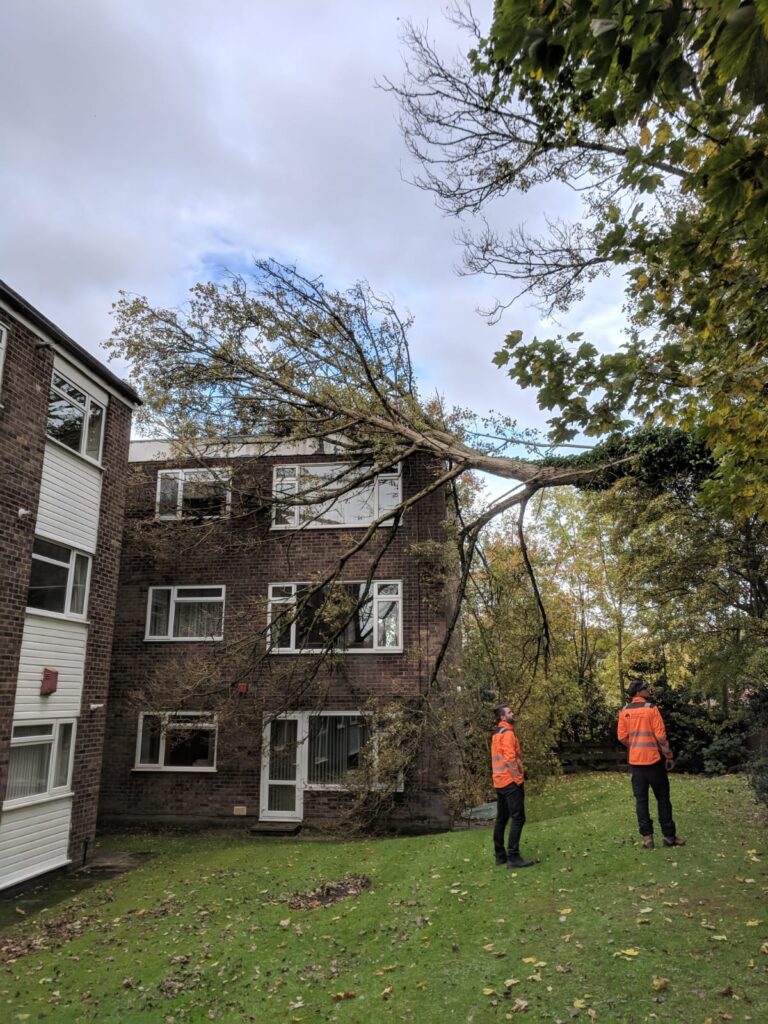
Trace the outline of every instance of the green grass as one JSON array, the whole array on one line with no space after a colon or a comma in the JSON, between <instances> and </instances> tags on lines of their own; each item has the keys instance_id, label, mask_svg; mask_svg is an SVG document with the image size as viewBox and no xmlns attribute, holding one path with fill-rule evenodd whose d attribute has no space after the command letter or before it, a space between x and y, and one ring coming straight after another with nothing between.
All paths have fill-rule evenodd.
<instances>
[{"instance_id":1,"label":"green grass","mask_svg":"<svg viewBox=\"0 0 768 1024\"><path fill-rule=\"evenodd\" d=\"M768 879L764 821L740 779L673 778L672 794L677 823L690 845L682 849L643 851L636 846L632 801L627 776L581 776L553 783L542 795L529 795L523 852L542 861L535 868L512 873L493 864L490 831L484 829L430 837L352 842L254 839L232 834L103 837L101 848L154 852L140 868L71 896L62 880L44 890L49 908L19 921L13 901L0 905L0 934L28 939L58 921L83 931L0 967L0 1017L1 1021L187 1024L198 1022L401 1021L660 1021L690 1024L768 1020L768 933ZM328 908L292 912L283 901L322 882L362 873L371 877L370 890Z\"/></svg>"}]
</instances>

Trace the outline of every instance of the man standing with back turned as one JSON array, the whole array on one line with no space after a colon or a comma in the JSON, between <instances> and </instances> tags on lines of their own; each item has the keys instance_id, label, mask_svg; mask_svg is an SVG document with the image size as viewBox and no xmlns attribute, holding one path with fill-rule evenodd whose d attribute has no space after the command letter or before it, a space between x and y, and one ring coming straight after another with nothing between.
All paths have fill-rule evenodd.
<instances>
[{"instance_id":1,"label":"man standing with back turned","mask_svg":"<svg viewBox=\"0 0 768 1024\"><path fill-rule=\"evenodd\" d=\"M653 825L649 809L649 786L653 791L657 803L659 824L663 835L664 847L685 846L685 840L677 837L670 799L668 773L674 766L673 755L668 743L664 722L658 708L650 701L651 693L643 680L637 679L631 682L627 691L630 701L619 713L617 738L627 747L638 823L644 849L654 849Z\"/></svg>"},{"instance_id":2,"label":"man standing with back turned","mask_svg":"<svg viewBox=\"0 0 768 1024\"><path fill-rule=\"evenodd\" d=\"M514 869L532 866L535 862L520 857L519 842L525 820L524 797L524 785L525 777L520 746L513 728L514 715L508 705L495 708L496 728L492 736L491 755L493 783L497 799L497 814L493 837L496 863ZM505 828L509 820L510 826L506 853L504 842Z\"/></svg>"}]
</instances>

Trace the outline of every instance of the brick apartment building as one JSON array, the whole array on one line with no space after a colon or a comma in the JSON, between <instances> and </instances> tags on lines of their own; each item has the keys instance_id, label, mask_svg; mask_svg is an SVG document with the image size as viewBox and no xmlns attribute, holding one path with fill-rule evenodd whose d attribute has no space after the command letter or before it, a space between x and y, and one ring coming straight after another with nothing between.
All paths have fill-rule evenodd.
<instances>
[{"instance_id":1,"label":"brick apartment building","mask_svg":"<svg viewBox=\"0 0 768 1024\"><path fill-rule=\"evenodd\" d=\"M134 391L6 285L0 281L0 645L0 890L58 867L82 861L94 836L121 537L131 412L139 401Z\"/></svg>"},{"instance_id":2,"label":"brick apartment building","mask_svg":"<svg viewBox=\"0 0 768 1024\"><path fill-rule=\"evenodd\" d=\"M428 593L418 553L442 542L446 508L444 491L435 491L409 509L398 526L380 525L367 545L349 557L339 573L336 592L357 606L331 658L317 659L315 652L325 641L315 618L323 593L304 603L307 587L359 541L372 521L424 487L436 466L425 457L413 456L332 502L290 506L290 494L305 493L308 480L316 494L340 471L338 454L313 444L233 443L190 461L162 442L140 441L131 443L126 530L122 554L100 806L103 822L128 822L328 824L350 805L346 773L359 768L367 744L376 743L370 710L402 715L425 688L446 623L443 593ZM419 830L449 825L440 785L440 754L423 747L395 795L389 823Z\"/></svg>"}]
</instances>

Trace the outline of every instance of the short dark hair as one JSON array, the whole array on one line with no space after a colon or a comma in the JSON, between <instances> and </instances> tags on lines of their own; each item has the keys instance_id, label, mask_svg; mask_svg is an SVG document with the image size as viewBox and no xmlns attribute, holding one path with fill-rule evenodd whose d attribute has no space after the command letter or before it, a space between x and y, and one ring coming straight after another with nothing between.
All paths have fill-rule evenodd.
<instances>
[{"instance_id":1,"label":"short dark hair","mask_svg":"<svg viewBox=\"0 0 768 1024\"><path fill-rule=\"evenodd\" d=\"M641 678L635 678L631 679L627 688L627 692L628 696L633 697L643 690L648 689L648 684Z\"/></svg>"},{"instance_id":2,"label":"short dark hair","mask_svg":"<svg viewBox=\"0 0 768 1024\"><path fill-rule=\"evenodd\" d=\"M505 710L510 705L504 704L497 706L494 710L494 717L497 724L501 721L504 714Z\"/></svg>"}]
</instances>

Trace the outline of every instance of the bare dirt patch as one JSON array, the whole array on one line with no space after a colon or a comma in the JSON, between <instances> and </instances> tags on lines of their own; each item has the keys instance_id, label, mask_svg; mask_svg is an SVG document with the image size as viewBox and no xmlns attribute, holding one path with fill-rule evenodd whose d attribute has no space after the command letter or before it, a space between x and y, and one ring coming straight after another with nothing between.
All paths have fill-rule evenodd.
<instances>
[{"instance_id":1,"label":"bare dirt patch","mask_svg":"<svg viewBox=\"0 0 768 1024\"><path fill-rule=\"evenodd\" d=\"M307 893L295 894L288 902L289 908L293 910L313 909L319 907L330 906L344 900L358 895L370 887L372 882L366 875L354 875L335 882L324 883Z\"/></svg>"}]
</instances>

